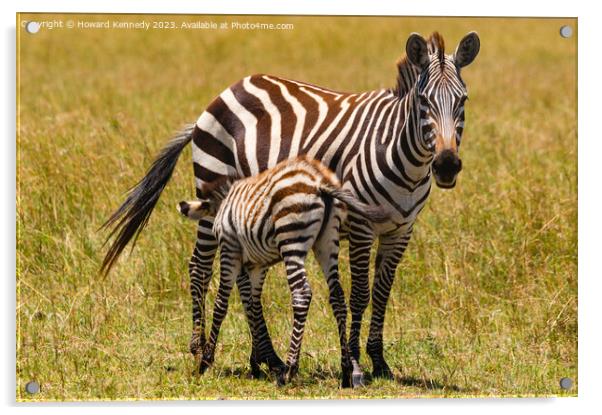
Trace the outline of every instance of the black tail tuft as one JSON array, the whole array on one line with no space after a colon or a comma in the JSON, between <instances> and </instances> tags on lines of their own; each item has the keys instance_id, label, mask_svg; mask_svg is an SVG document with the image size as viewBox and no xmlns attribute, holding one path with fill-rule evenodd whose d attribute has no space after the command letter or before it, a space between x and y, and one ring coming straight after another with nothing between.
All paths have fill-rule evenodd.
<instances>
[{"instance_id":1,"label":"black tail tuft","mask_svg":"<svg viewBox=\"0 0 602 415\"><path fill-rule=\"evenodd\" d=\"M107 238L105 245L112 236L116 234L116 238L110 246L104 259L100 270L101 274L106 276L130 240L134 240L133 245L135 245L137 238L148 222L151 214L158 201L161 194L170 179L180 154L192 138L192 133L196 125L192 124L187 126L165 146L153 163L145 176L129 191L126 199L122 204L101 227L101 229L113 228Z\"/></svg>"},{"instance_id":2,"label":"black tail tuft","mask_svg":"<svg viewBox=\"0 0 602 415\"><path fill-rule=\"evenodd\" d=\"M178 203L178 210L183 216L188 217L188 214L190 209L190 205L189 203L185 201L182 201Z\"/></svg>"}]
</instances>

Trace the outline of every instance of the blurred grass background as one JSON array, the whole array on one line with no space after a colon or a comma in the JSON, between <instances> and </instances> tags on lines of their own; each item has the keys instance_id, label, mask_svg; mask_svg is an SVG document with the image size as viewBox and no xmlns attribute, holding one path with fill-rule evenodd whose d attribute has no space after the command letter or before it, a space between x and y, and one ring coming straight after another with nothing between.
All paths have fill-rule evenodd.
<instances>
[{"instance_id":1,"label":"blurred grass background","mask_svg":"<svg viewBox=\"0 0 602 415\"><path fill-rule=\"evenodd\" d=\"M257 22L294 23L294 31L202 30L113 30L43 29L34 36L18 29L18 96L17 387L18 400L263 398L576 395L577 384L567 393L558 387L561 376L577 380L577 211L576 36L565 40L558 35L561 24L577 25L575 19L336 17L23 15L21 20L80 20ZM126 190L140 179L158 151L182 124L196 120L208 103L226 87L247 74L263 72L346 91L360 91L395 86L395 62L403 53L407 37L413 30L426 35L435 30L442 32L450 54L466 31L478 30L482 49L475 62L462 72L470 94L461 155L465 166L454 191L433 190L399 270L388 307L385 331L385 355L396 376L396 381L378 380L359 390L339 390L339 352L335 322L327 302L327 288L313 259L309 263L314 299L308 320L299 376L292 384L280 389L271 382L246 378L250 339L237 294L231 299L231 310L222 330L215 365L204 377L197 377L188 347L191 325L187 264L195 238L195 225L178 217L175 202L195 195L188 147L149 224L132 255L125 255L106 281L97 277L104 236L96 230L122 201ZM284 357L291 330L290 299L282 267L276 267L267 278L264 300L266 317L277 350ZM347 243L343 243L341 270L346 293L350 286ZM33 397L23 392L24 384L32 379L41 383L41 392ZM214 276L209 297L210 311L217 281ZM364 353L361 360L366 371L372 367Z\"/></svg>"}]
</instances>

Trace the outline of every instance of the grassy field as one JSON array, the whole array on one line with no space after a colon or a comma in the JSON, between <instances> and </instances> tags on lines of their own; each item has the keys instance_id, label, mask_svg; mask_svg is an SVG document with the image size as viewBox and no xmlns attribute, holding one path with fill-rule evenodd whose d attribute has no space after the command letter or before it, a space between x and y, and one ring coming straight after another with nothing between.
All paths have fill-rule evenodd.
<instances>
[{"instance_id":1,"label":"grassy field","mask_svg":"<svg viewBox=\"0 0 602 415\"><path fill-rule=\"evenodd\" d=\"M43 29L34 36L19 30L19 60L17 301L17 400L418 397L577 395L577 204L576 38L562 39L558 28L575 20L276 17L271 18L146 16L146 20L261 21L295 24L291 31L205 30L113 30ZM351 92L395 86L395 61L402 54L408 34L414 30L426 35L435 29L444 34L450 53L466 31L478 30L481 40L481 55L462 73L470 94L462 153L464 169L453 192L435 189L420 218L393 287L385 326L385 355L397 378L393 381L377 380L356 391L338 389L339 353L335 322L328 305L326 286L313 259L308 262L314 297L307 324L299 377L283 389L268 381L247 379L250 339L237 293L231 298L231 311L223 327L214 367L202 378L194 374L194 362L187 349L191 326L187 265L195 237L195 225L176 214L175 202L195 195L189 147L133 253L124 256L106 281L97 276L105 235L96 231L123 199L124 192L141 178L159 149L183 123L194 121L214 96L247 73L266 72ZM266 316L277 351L284 357L291 329L290 297L281 266L268 275L264 300ZM341 266L346 294L350 286L347 243L343 243ZM32 379L42 384L40 394L26 395L23 385ZM567 393L559 388L560 377L571 377L576 383ZM218 279L214 277L209 298L212 302ZM368 357L361 356L365 370L371 369ZM96 20L123 19L115 16L97 16ZM84 16L70 15L61 19L82 20ZM24 14L23 20L42 19Z\"/></svg>"}]
</instances>

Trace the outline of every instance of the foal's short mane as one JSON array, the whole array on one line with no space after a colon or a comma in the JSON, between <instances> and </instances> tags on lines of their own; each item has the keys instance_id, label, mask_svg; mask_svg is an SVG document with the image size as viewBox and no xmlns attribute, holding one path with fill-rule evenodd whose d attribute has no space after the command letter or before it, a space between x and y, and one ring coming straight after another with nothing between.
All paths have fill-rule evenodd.
<instances>
[{"instance_id":1,"label":"foal's short mane","mask_svg":"<svg viewBox=\"0 0 602 415\"><path fill-rule=\"evenodd\" d=\"M397 82L396 87L391 90L399 97L403 98L409 91L417 80L419 73L417 68L408 61L405 53L396 63L398 71ZM443 37L436 31L431 34L427 40L428 50L430 55L436 54L441 66L443 66L445 61L445 46Z\"/></svg>"}]
</instances>

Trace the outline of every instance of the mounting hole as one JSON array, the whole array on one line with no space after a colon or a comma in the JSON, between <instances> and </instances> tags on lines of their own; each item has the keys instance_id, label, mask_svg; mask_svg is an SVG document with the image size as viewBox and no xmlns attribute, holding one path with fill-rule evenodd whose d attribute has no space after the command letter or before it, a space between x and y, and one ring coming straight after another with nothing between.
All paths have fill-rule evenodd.
<instances>
[{"instance_id":1,"label":"mounting hole","mask_svg":"<svg viewBox=\"0 0 602 415\"><path fill-rule=\"evenodd\" d=\"M35 34L36 33L40 30L41 26L38 22L32 21L31 21L27 23L25 27L27 32L31 34Z\"/></svg>"},{"instance_id":2,"label":"mounting hole","mask_svg":"<svg viewBox=\"0 0 602 415\"><path fill-rule=\"evenodd\" d=\"M39 393L40 389L40 386L38 382L34 381L29 381L25 386L25 388L26 392L33 395Z\"/></svg>"},{"instance_id":3,"label":"mounting hole","mask_svg":"<svg viewBox=\"0 0 602 415\"><path fill-rule=\"evenodd\" d=\"M569 38L572 36L573 32L573 31L572 27L568 25L561 26L560 33L561 37L565 38Z\"/></svg>"},{"instance_id":4,"label":"mounting hole","mask_svg":"<svg viewBox=\"0 0 602 415\"><path fill-rule=\"evenodd\" d=\"M560 387L564 390L568 390L572 387L573 383L573 381L571 378L563 377L565 378L561 378L559 384L560 382Z\"/></svg>"}]
</instances>

